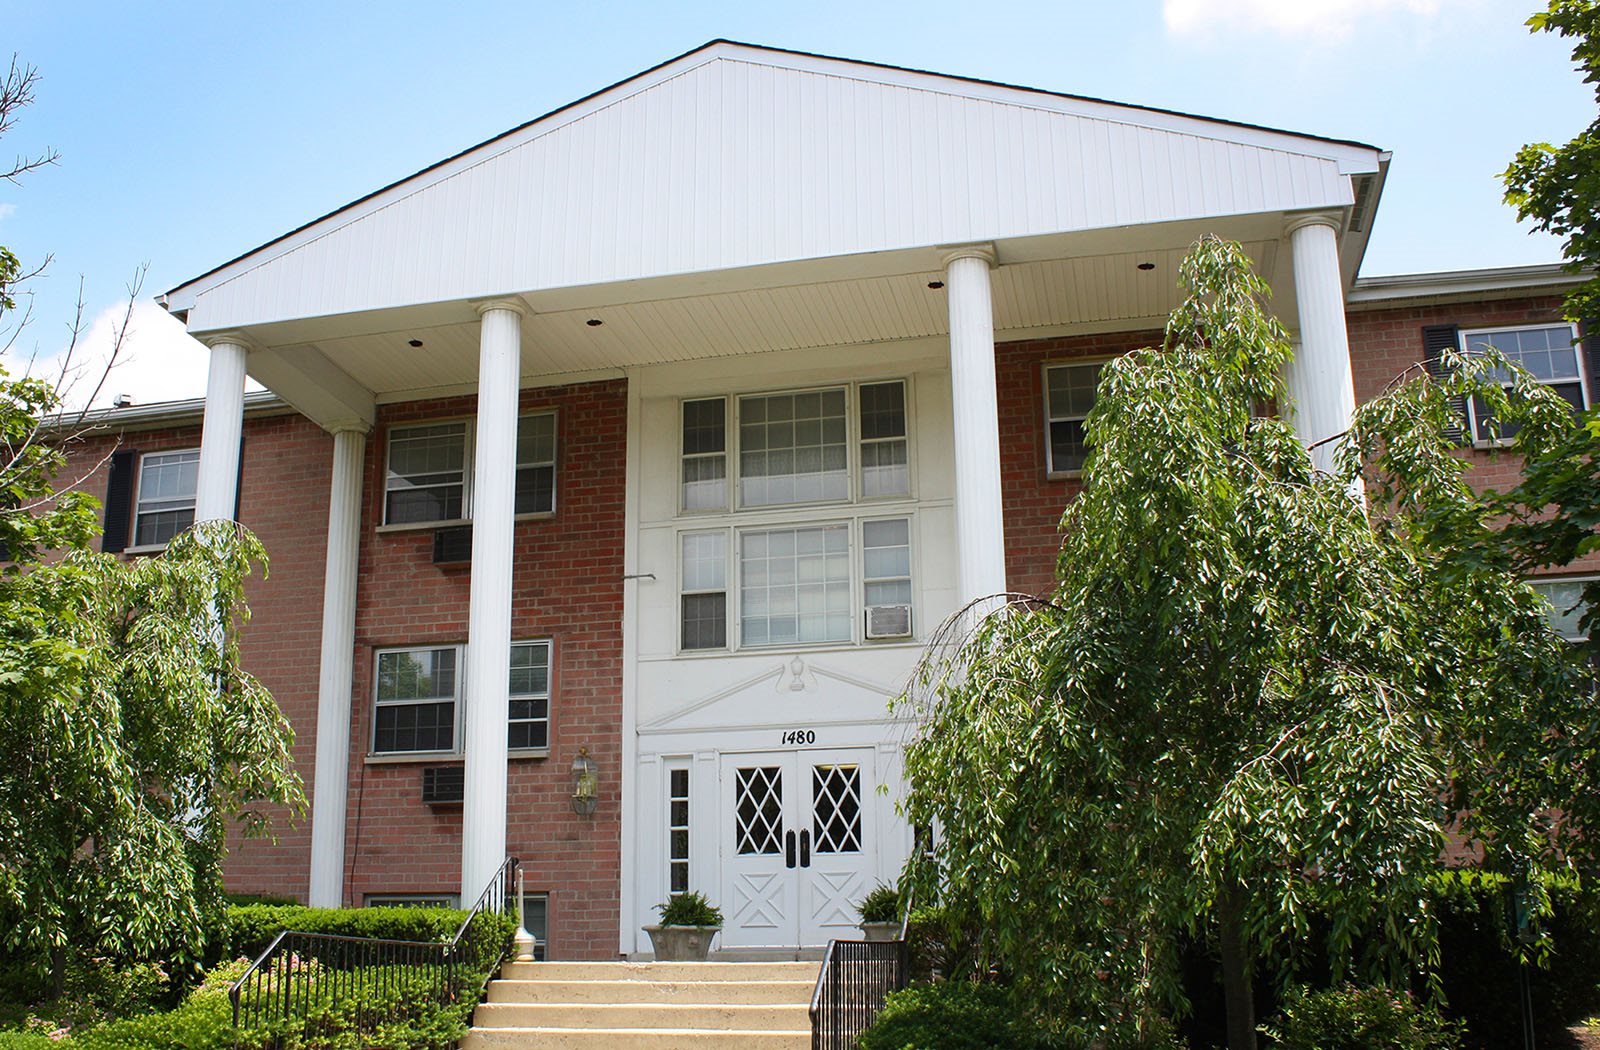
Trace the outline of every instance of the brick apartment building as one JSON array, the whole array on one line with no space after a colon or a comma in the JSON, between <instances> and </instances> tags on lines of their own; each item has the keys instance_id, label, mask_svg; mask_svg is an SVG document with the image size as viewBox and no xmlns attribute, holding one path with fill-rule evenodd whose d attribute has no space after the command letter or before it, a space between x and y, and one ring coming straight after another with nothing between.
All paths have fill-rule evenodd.
<instances>
[{"instance_id":1,"label":"brick apartment building","mask_svg":"<svg viewBox=\"0 0 1600 1050\"><path fill-rule=\"evenodd\" d=\"M1159 338L1183 252L1203 232L1240 240L1272 285L1299 352L1287 380L1297 429L1309 443L1342 431L1355 404L1448 344L1496 343L1582 405L1596 376L1557 309L1569 277L1552 267L1357 280L1389 157L1373 147L1113 103L717 41L413 175L171 290L162 301L213 349L207 399L105 411L102 430L74 450L106 504L106 549L149 554L192 520L235 516L266 543L272 575L253 584L244 658L297 727L296 758L313 800L311 820L235 847L228 868L234 890L292 894L320 905L473 898L506 853L523 859L551 958L594 959L649 951L638 929L671 892L703 890L727 913L724 947L789 953L854 927L854 901L898 870L913 837L892 810L906 725L888 710L934 627L971 598L1048 588L1099 364ZM247 372L269 392L244 395Z\"/></svg>"}]
</instances>

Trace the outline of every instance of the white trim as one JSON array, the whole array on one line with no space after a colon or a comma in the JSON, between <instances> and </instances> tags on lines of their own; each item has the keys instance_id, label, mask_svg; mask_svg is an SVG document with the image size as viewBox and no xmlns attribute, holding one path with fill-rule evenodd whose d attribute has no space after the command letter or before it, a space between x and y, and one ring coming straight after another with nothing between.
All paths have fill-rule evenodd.
<instances>
[{"instance_id":1,"label":"white trim","mask_svg":"<svg viewBox=\"0 0 1600 1050\"><path fill-rule=\"evenodd\" d=\"M1525 266L1359 277L1345 299L1351 308L1371 307L1420 298L1440 299L1483 295L1490 292L1531 293L1543 290L1558 292L1588 281L1592 274L1566 272L1564 264L1552 263Z\"/></svg>"}]
</instances>

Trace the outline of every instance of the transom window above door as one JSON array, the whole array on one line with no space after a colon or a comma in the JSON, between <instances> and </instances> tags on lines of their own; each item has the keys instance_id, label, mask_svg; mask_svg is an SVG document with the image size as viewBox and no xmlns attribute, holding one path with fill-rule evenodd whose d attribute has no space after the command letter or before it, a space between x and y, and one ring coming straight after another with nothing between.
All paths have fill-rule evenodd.
<instances>
[{"instance_id":1,"label":"transom window above door","mask_svg":"<svg viewBox=\"0 0 1600 1050\"><path fill-rule=\"evenodd\" d=\"M681 405L680 509L687 513L728 510L730 503L740 509L907 497L910 493L906 383L897 380L826 388L688 400Z\"/></svg>"}]
</instances>

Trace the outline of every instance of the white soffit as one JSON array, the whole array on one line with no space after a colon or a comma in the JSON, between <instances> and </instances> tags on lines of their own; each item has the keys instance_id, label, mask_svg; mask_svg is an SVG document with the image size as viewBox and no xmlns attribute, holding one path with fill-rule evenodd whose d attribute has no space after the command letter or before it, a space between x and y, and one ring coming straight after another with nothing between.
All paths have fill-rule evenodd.
<instances>
[{"instance_id":1,"label":"white soffit","mask_svg":"<svg viewBox=\"0 0 1600 1050\"><path fill-rule=\"evenodd\" d=\"M894 250L1230 215L1348 207L1353 201L1350 175L1377 171L1380 153L1370 147L1035 91L719 42L634 78L379 192L170 292L169 308L188 313L191 332L395 307Z\"/></svg>"},{"instance_id":2,"label":"white soffit","mask_svg":"<svg viewBox=\"0 0 1600 1050\"><path fill-rule=\"evenodd\" d=\"M531 314L523 320L522 372L529 379L689 360L944 336L949 329L946 292L927 286L945 275L934 272L790 286ZM1159 327L1178 301L1177 269L1187 249L1173 248L1124 254L1025 263L999 267L993 275L995 326L1001 339L1026 338L1030 330L1082 325ZM382 397L475 384L480 330L475 322L320 340L315 349L357 382ZM1259 272L1269 272L1277 254L1274 242L1260 241L1244 245Z\"/></svg>"}]
</instances>

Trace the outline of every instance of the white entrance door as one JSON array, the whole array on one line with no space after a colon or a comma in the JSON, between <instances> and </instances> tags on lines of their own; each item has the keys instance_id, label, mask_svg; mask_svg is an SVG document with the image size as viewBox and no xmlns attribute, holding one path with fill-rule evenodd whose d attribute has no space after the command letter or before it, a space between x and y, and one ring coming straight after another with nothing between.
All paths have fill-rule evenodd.
<instances>
[{"instance_id":1,"label":"white entrance door","mask_svg":"<svg viewBox=\"0 0 1600 1050\"><path fill-rule=\"evenodd\" d=\"M726 947L787 947L824 945L829 939L858 937L856 904L872 887L875 843L871 817L872 783L871 748L723 755L721 773L721 902L726 918L721 943Z\"/></svg>"}]
</instances>

